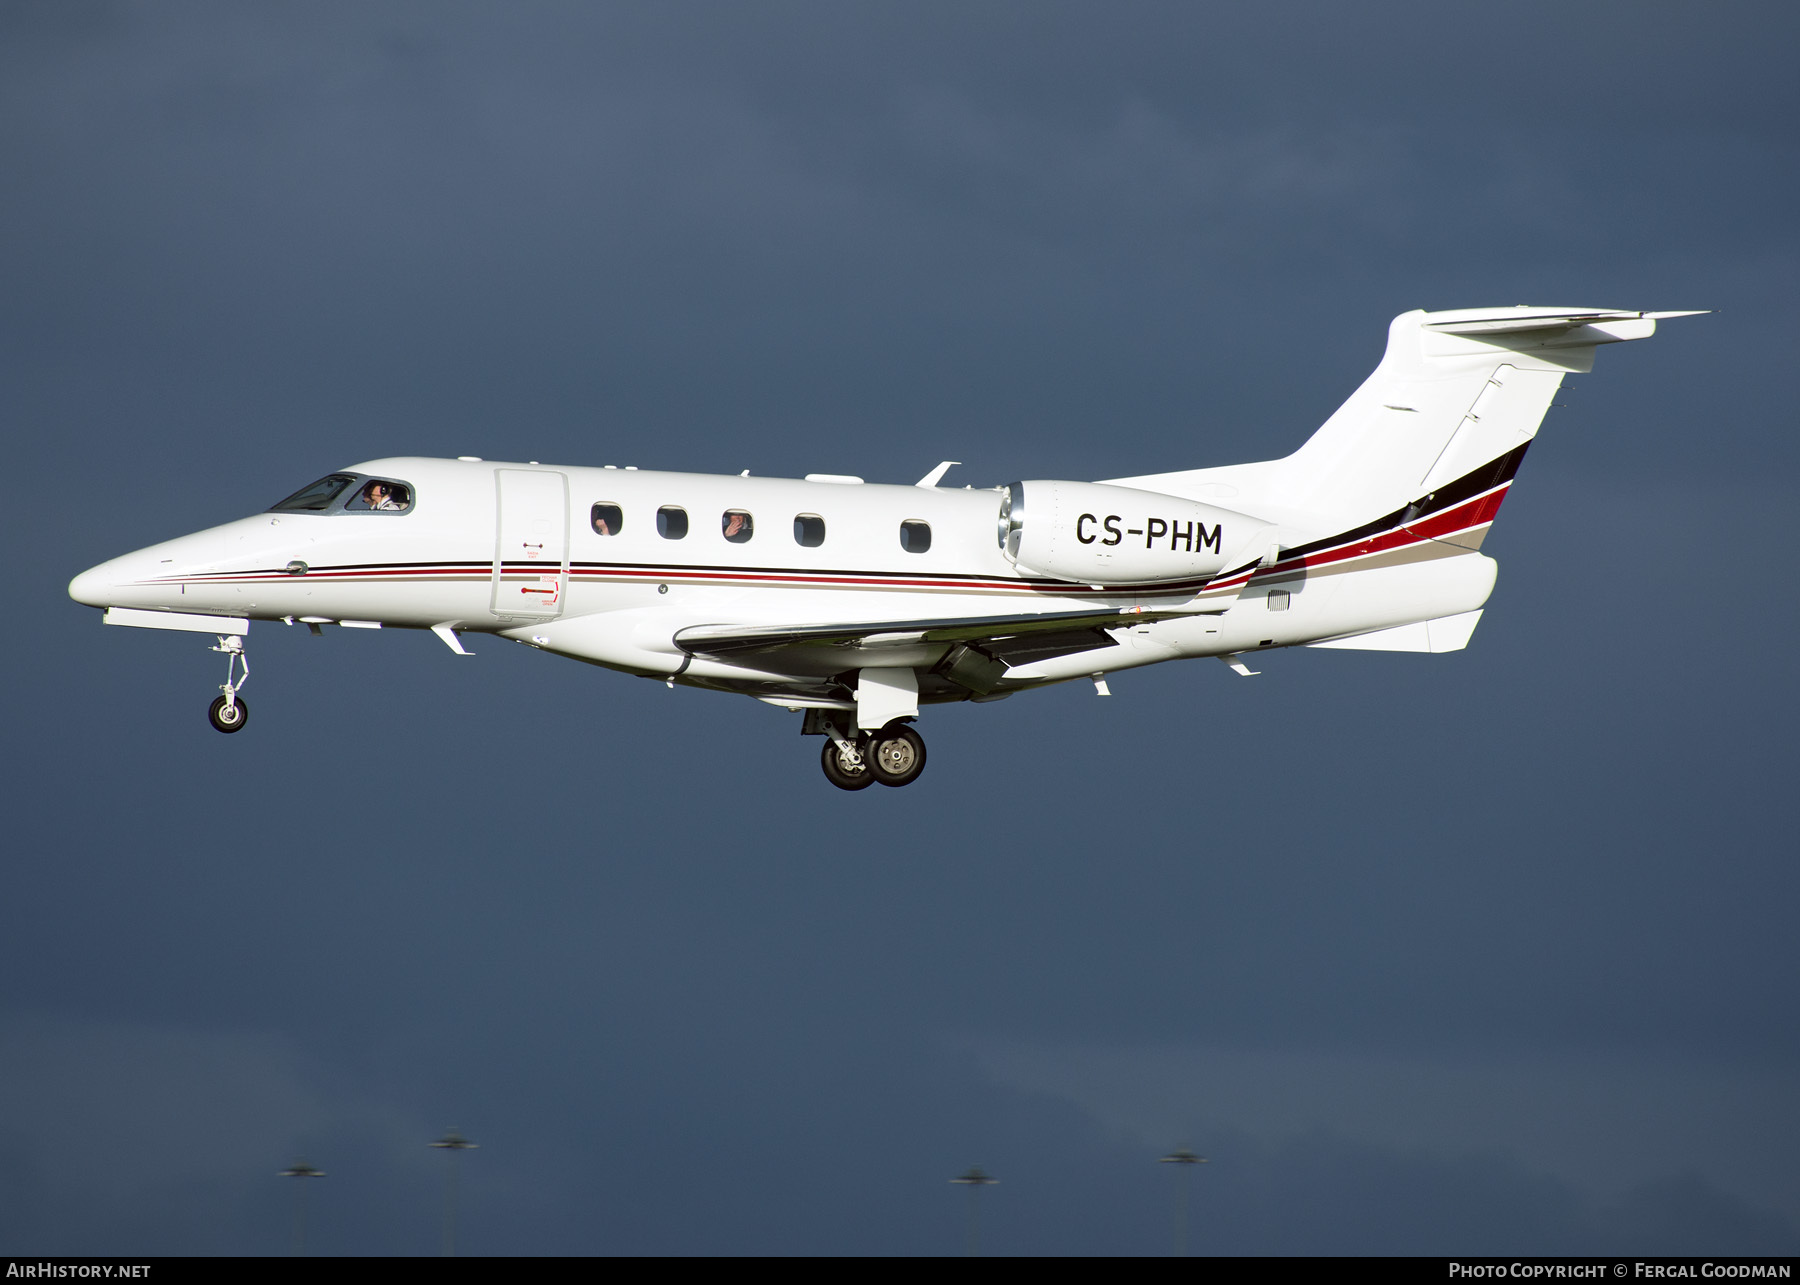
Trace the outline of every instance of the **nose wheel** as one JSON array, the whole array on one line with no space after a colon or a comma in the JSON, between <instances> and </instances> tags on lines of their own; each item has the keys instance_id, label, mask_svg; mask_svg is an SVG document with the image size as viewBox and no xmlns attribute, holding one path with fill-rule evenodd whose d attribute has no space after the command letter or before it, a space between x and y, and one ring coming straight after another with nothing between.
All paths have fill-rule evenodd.
<instances>
[{"instance_id":1,"label":"nose wheel","mask_svg":"<svg viewBox=\"0 0 1800 1285\"><path fill-rule=\"evenodd\" d=\"M211 650L227 655L227 681L220 686L222 695L214 700L208 710L208 719L212 726L221 733L233 733L241 730L247 721L248 706L237 694L248 678L248 665L242 638L234 636L218 636L218 645Z\"/></svg>"},{"instance_id":2,"label":"nose wheel","mask_svg":"<svg viewBox=\"0 0 1800 1285\"><path fill-rule=\"evenodd\" d=\"M229 700L223 695L214 700L208 710L208 718L214 728L223 733L231 733L241 730L247 720L248 710L247 703L239 697Z\"/></svg>"}]
</instances>

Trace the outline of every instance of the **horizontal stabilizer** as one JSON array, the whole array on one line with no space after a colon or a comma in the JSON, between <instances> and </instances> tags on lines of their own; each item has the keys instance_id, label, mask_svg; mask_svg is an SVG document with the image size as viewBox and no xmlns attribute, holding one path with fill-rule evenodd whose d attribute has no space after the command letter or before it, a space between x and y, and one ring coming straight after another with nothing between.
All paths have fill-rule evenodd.
<instances>
[{"instance_id":1,"label":"horizontal stabilizer","mask_svg":"<svg viewBox=\"0 0 1800 1285\"><path fill-rule=\"evenodd\" d=\"M1467 646L1482 613L1478 610L1340 638L1307 644L1312 647L1405 652L1434 653L1461 650Z\"/></svg>"},{"instance_id":2,"label":"horizontal stabilizer","mask_svg":"<svg viewBox=\"0 0 1800 1285\"><path fill-rule=\"evenodd\" d=\"M1705 315L1703 311L1671 311L1653 312L1587 309L1581 310L1520 307L1503 310L1469 310L1435 313L1427 316L1444 319L1424 321L1422 329L1465 336L1564 330L1585 326L1596 326L1599 334L1605 334L1617 327L1619 339L1646 337L1655 327L1633 329L1616 323L1647 322L1684 316Z\"/></svg>"}]
</instances>

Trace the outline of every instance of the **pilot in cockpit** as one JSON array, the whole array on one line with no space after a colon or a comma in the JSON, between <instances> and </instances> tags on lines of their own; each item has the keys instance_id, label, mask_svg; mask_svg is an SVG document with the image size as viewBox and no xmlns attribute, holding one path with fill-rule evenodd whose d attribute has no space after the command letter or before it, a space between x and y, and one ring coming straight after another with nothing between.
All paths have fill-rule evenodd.
<instances>
[{"instance_id":1,"label":"pilot in cockpit","mask_svg":"<svg viewBox=\"0 0 1800 1285\"><path fill-rule=\"evenodd\" d=\"M404 488L398 488L390 483L379 481L371 481L365 485L359 497L367 509L375 511L403 511L409 507Z\"/></svg>"}]
</instances>

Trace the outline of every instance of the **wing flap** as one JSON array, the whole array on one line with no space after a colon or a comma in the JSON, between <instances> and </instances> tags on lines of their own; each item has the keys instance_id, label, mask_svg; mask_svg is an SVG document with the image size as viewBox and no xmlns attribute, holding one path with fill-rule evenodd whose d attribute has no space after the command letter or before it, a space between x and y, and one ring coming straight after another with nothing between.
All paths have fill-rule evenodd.
<instances>
[{"instance_id":1,"label":"wing flap","mask_svg":"<svg viewBox=\"0 0 1800 1285\"><path fill-rule=\"evenodd\" d=\"M674 637L675 644L688 654L735 659L747 654L796 648L869 647L968 643L998 656L1008 652L1030 650L1033 641L1050 647L1085 640L1084 646L1069 646L1060 654L1105 644L1105 629L1185 616L1191 612L1135 609L1112 609L1096 612L1065 612L927 620L826 623L804 626L697 625L682 629ZM1053 643L1052 635L1069 635Z\"/></svg>"}]
</instances>

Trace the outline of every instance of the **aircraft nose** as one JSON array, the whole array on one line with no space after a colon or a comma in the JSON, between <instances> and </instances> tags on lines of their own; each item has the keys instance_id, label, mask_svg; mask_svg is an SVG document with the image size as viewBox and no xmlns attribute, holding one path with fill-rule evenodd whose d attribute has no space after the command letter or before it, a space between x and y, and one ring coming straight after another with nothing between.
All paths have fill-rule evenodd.
<instances>
[{"instance_id":1,"label":"aircraft nose","mask_svg":"<svg viewBox=\"0 0 1800 1285\"><path fill-rule=\"evenodd\" d=\"M99 607L109 607L111 594L116 584L112 571L112 563L103 563L76 576L69 584L68 593L73 600L84 605Z\"/></svg>"}]
</instances>

